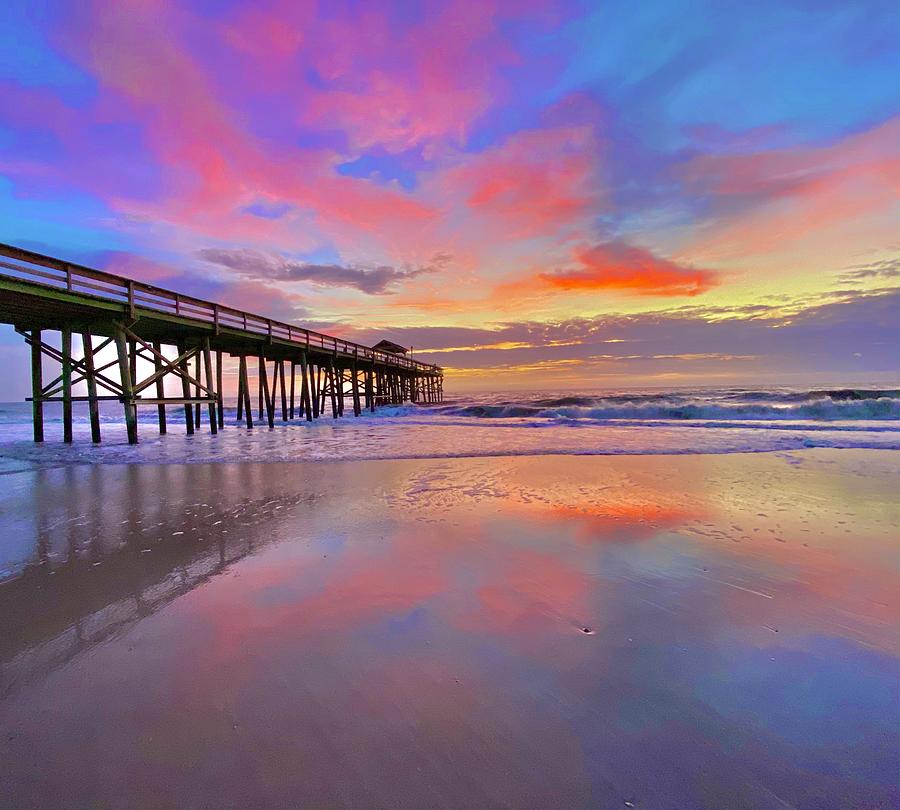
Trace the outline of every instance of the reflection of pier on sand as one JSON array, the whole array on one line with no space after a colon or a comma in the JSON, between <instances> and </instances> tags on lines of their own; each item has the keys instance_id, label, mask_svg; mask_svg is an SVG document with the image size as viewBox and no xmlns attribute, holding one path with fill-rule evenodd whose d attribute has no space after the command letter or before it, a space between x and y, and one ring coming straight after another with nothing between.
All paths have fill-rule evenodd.
<instances>
[{"instance_id":1,"label":"reflection of pier on sand","mask_svg":"<svg viewBox=\"0 0 900 810\"><path fill-rule=\"evenodd\" d=\"M276 535L274 522L283 508L311 499L311 495L272 494L271 481L262 495L265 468L254 465L211 465L181 466L61 467L16 474L20 488L6 508L4 524L13 543L5 545L0 567L0 697L113 636L224 570ZM185 496L187 491L203 492L203 498ZM251 528L265 523L265 533ZM147 497L147 492L159 493L161 497Z\"/></svg>"}]
</instances>

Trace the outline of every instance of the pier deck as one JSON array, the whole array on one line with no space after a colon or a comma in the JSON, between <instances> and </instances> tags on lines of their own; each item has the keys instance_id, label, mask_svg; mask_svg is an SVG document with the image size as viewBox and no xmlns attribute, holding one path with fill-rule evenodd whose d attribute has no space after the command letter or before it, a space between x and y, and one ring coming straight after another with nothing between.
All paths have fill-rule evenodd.
<instances>
[{"instance_id":1,"label":"pier deck","mask_svg":"<svg viewBox=\"0 0 900 810\"><path fill-rule=\"evenodd\" d=\"M93 441L100 442L99 402L109 399L122 402L130 443L138 442L136 407L156 406L160 433L167 430L166 406L184 406L186 432L191 433L201 425L201 413L206 409L211 433L224 427L223 354L238 360L238 422L253 428L250 366L256 368L257 417L273 428L280 404L281 420L318 418L329 411L334 419L343 415L347 398L356 416L381 404L442 401L444 372L440 367L152 285L0 243L0 322L13 324L31 348L34 441L43 441L43 403L63 402L63 440L72 441L72 403L85 402L90 410ZM45 357L57 363L61 372L46 385L43 378ZM181 380L180 397L166 392L166 381ZM59 348L43 340L45 331L60 332ZM72 335L80 336L81 352L73 355ZM73 388L83 382L87 395L73 395ZM141 378L138 372L139 367L153 369ZM115 348L115 359L105 359Z\"/></svg>"}]
</instances>

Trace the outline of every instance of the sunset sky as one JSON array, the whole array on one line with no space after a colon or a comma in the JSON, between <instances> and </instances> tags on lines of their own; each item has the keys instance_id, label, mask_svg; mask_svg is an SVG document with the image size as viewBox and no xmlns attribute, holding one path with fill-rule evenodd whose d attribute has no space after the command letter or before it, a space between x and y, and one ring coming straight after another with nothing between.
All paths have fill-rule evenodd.
<instances>
[{"instance_id":1,"label":"sunset sky","mask_svg":"<svg viewBox=\"0 0 900 810\"><path fill-rule=\"evenodd\" d=\"M8 0L0 5L0 240L368 343L387 337L448 368L448 391L501 386L543 388L897 380L900 368L900 3L817 0L582 2L266 2L148 0L68 3ZM26 355L20 338L2 326L0 360Z\"/></svg>"}]
</instances>

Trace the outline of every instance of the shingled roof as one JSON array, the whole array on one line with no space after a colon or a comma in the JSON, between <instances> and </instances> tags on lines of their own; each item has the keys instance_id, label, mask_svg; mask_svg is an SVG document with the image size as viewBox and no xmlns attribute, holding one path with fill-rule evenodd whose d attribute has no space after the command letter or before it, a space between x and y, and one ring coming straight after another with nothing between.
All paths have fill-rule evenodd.
<instances>
[{"instance_id":1,"label":"shingled roof","mask_svg":"<svg viewBox=\"0 0 900 810\"><path fill-rule=\"evenodd\" d=\"M372 347L372 348L376 350L388 352L396 354L406 354L407 350L406 348L388 340L382 340Z\"/></svg>"}]
</instances>

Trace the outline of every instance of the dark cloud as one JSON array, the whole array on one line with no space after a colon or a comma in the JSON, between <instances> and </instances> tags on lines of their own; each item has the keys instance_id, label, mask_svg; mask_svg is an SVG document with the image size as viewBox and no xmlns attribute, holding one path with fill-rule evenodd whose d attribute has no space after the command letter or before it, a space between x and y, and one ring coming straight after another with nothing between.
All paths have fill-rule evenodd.
<instances>
[{"instance_id":1,"label":"dark cloud","mask_svg":"<svg viewBox=\"0 0 900 810\"><path fill-rule=\"evenodd\" d=\"M841 300L825 300L786 315L782 306L710 307L689 307L630 315L612 315L571 319L556 323L521 322L500 324L493 328L425 327L354 331L352 338L364 343L386 337L403 345L412 345L421 359L455 367L480 368L546 361L622 361L623 369L630 365L634 371L661 373L674 368L681 359L697 359L699 373L712 368L750 375L760 373L759 382L764 382L774 374L831 374L840 379L852 374L863 380L871 373L900 375L895 346L900 345L900 290L890 289L866 293L845 291ZM584 384L590 385L590 374L585 372Z\"/></svg>"},{"instance_id":2,"label":"dark cloud","mask_svg":"<svg viewBox=\"0 0 900 810\"><path fill-rule=\"evenodd\" d=\"M253 281L243 278L182 268L172 264L151 260L137 254L121 251L99 251L94 253L86 264L162 287L169 290L286 322L293 322L309 317L309 312L303 305L300 297L282 289L276 284Z\"/></svg>"},{"instance_id":3,"label":"dark cloud","mask_svg":"<svg viewBox=\"0 0 900 810\"><path fill-rule=\"evenodd\" d=\"M198 252L199 257L208 262L225 267L251 279L278 281L303 281L326 287L345 287L355 289L370 295L386 295L395 293L402 282L422 275L439 272L448 265L452 257L446 254L436 254L428 264L415 267L408 265L397 267L386 265L376 266L346 265L335 263L314 263L294 261L280 256L247 249L205 249Z\"/></svg>"},{"instance_id":4,"label":"dark cloud","mask_svg":"<svg viewBox=\"0 0 900 810\"><path fill-rule=\"evenodd\" d=\"M853 265L838 276L842 282L851 282L869 279L879 279L900 278L900 256L895 258L885 259L863 264Z\"/></svg>"}]
</instances>

